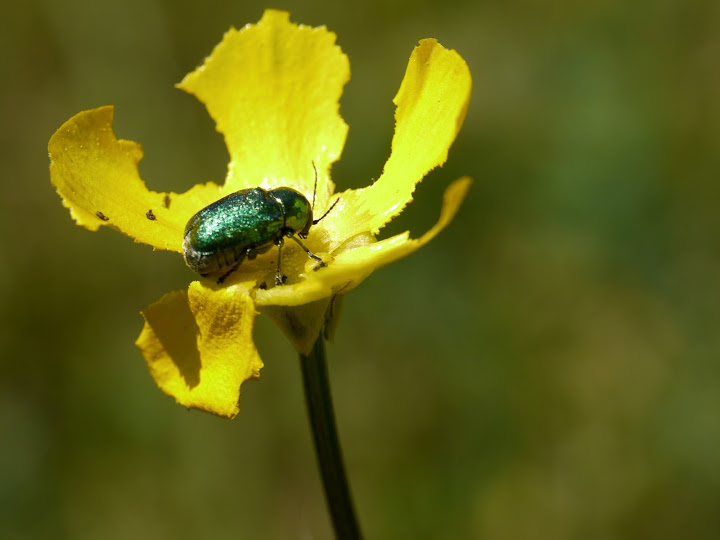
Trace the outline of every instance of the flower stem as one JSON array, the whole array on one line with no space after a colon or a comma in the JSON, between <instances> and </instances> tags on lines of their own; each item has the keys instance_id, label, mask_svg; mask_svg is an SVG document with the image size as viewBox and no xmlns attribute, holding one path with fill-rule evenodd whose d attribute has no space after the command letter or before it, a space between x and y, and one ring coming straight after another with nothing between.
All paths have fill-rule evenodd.
<instances>
[{"instance_id":1,"label":"flower stem","mask_svg":"<svg viewBox=\"0 0 720 540\"><path fill-rule=\"evenodd\" d=\"M309 418L313 434L316 453L322 477L326 499L336 536L340 540L358 540L362 538L355 514L346 475L336 428L325 353L324 339L321 333L308 356L300 355L305 395Z\"/></svg>"}]
</instances>

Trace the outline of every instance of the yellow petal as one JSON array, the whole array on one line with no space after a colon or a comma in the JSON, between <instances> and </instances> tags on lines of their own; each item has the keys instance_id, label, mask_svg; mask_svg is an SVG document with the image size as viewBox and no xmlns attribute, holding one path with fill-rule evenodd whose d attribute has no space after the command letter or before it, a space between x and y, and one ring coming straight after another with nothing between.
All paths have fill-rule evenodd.
<instances>
[{"instance_id":1,"label":"yellow petal","mask_svg":"<svg viewBox=\"0 0 720 540\"><path fill-rule=\"evenodd\" d=\"M50 173L52 182L77 223L95 232L101 225L109 226L142 243L149 244L155 248L181 252L183 230L189 218L199 209L220 197L218 186L213 184L197 185L183 195L149 191L138 173L138 163L143 157L141 146L132 141L117 139L112 129L113 106L105 106L77 114L60 127L49 141Z\"/></svg>"},{"instance_id":2,"label":"yellow petal","mask_svg":"<svg viewBox=\"0 0 720 540\"><path fill-rule=\"evenodd\" d=\"M331 251L348 238L362 231L369 231L374 234L402 210L411 200L416 185L429 170L445 162L450 147L463 122L470 97L471 77L467 65L457 52L443 48L435 39L424 39L413 51L401 86L394 100L396 107L396 123L391 155L385 165L382 176L370 187L341 193L339 205L327 216L322 224L333 240Z\"/></svg>"},{"instance_id":3,"label":"yellow petal","mask_svg":"<svg viewBox=\"0 0 720 540\"><path fill-rule=\"evenodd\" d=\"M419 239L410 239L408 231L378 242L366 241L335 253L327 267L314 271L309 269L298 283L256 291L256 305L261 306L273 305L286 306L294 306L316 301L339 293L343 294L355 287L376 269L408 255L425 245L450 223L456 214L471 184L471 178L464 177L452 183L445 191L440 218L436 224Z\"/></svg>"},{"instance_id":4,"label":"yellow petal","mask_svg":"<svg viewBox=\"0 0 720 540\"><path fill-rule=\"evenodd\" d=\"M324 27L314 28L292 24L286 11L266 10L258 25L247 25L242 30L231 29L201 67L185 77L178 87L194 95L205 104L219 131L224 134L231 158L226 185L227 192L249 187L291 186L312 197L314 177L312 162L316 165L320 176L318 184L318 201L322 206L334 189L326 174L330 164L338 159L345 141L347 126L338 113L338 102L344 85L349 78L349 62L335 42L337 36Z\"/></svg>"},{"instance_id":5,"label":"yellow petal","mask_svg":"<svg viewBox=\"0 0 720 540\"><path fill-rule=\"evenodd\" d=\"M192 282L188 291L168 293L144 311L145 325L135 345L141 349L156 383L166 393L172 396L182 405L230 418L234 417L239 410L238 402L241 384L251 378L257 378L263 365L252 339L255 311L253 302L248 293L254 282L246 282L223 288L208 287L204 282Z\"/></svg>"}]
</instances>

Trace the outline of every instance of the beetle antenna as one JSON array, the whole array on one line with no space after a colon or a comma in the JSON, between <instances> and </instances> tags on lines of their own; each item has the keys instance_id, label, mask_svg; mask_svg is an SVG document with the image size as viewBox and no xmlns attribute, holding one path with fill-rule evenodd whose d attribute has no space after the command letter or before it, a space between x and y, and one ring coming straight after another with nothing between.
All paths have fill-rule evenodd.
<instances>
[{"instance_id":1,"label":"beetle antenna","mask_svg":"<svg viewBox=\"0 0 720 540\"><path fill-rule=\"evenodd\" d=\"M312 163L315 174L315 178L313 196L312 204L311 208L311 212L314 213L314 208L316 197L316 191L317 187L318 175L317 169L313 160ZM312 224L315 225L319 222L326 216L327 216L332 209L336 206L340 199L339 196L335 201L325 213L319 218L312 221Z\"/></svg>"},{"instance_id":2,"label":"beetle antenna","mask_svg":"<svg viewBox=\"0 0 720 540\"><path fill-rule=\"evenodd\" d=\"M312 224L315 225L319 222L330 213L331 210L336 206L340 199L340 197L339 196L329 208L320 218L313 220Z\"/></svg>"},{"instance_id":3,"label":"beetle antenna","mask_svg":"<svg viewBox=\"0 0 720 540\"><path fill-rule=\"evenodd\" d=\"M316 166L314 162L315 161L311 161L313 167L315 176L314 187L312 204L311 211L314 212L314 207L316 196L317 183L318 179L318 174Z\"/></svg>"}]
</instances>

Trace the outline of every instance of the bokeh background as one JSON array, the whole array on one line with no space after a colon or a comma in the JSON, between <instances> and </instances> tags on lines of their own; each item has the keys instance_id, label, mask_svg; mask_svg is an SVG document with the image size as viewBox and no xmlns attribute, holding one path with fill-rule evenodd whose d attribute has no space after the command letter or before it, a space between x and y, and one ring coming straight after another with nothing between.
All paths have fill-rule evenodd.
<instances>
[{"instance_id":1,"label":"bokeh background","mask_svg":"<svg viewBox=\"0 0 720 540\"><path fill-rule=\"evenodd\" d=\"M368 538L625 539L720 538L720 6L717 2L531 1L374 1L366 2L286 2L269 6L291 10L293 22L330 27L350 59L353 73L340 106L350 129L345 152L332 174L340 189L365 185L381 172L393 134L393 98L416 40L431 36L461 53L473 71L474 87L469 113L446 166L430 173L407 212L386 231L423 233L438 216L441 193L451 180L467 173L476 179L469 198L451 227L424 250L373 275L349 295L336 341L329 349L338 420L359 515ZM3 4L0 25L0 247L0 537L7 539L331 538L331 534L309 436L296 357L277 329L261 316L255 337L266 365L259 381L244 385L240 415L232 422L182 408L156 388L134 343L142 324L138 311L168 291L182 289L193 277L179 257L140 246L107 228L93 234L75 226L49 183L46 144L53 131L77 111L114 103L116 134L144 145L141 173L152 189L184 190L198 181L223 181L228 153L202 105L172 86L204 59L228 28L259 20L265 5L257 2L137 0L119 2L35 0Z\"/></svg>"}]
</instances>

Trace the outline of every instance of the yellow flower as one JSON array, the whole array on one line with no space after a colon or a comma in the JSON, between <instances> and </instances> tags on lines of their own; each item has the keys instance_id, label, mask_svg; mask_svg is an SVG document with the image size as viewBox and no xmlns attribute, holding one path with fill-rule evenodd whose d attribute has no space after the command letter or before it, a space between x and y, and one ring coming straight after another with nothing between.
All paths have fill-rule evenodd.
<instances>
[{"instance_id":1,"label":"yellow flower","mask_svg":"<svg viewBox=\"0 0 720 540\"><path fill-rule=\"evenodd\" d=\"M274 287L276 251L245 262L221 285L207 278L191 283L188 290L169 293L143 311L145 324L137 342L159 387L183 405L230 418L237 414L241 383L258 376L262 363L252 338L256 308L276 321L300 353L307 354L324 326L332 326L335 300L365 279L373 270L409 254L429 241L452 220L470 184L468 177L456 181L447 188L438 224L418 239L410 239L409 231L377 242L374 235L410 202L416 185L430 169L442 164L464 118L472 84L467 66L455 51L445 49L433 39L422 40L413 52L395 101L396 125L391 154L379 179L368 187L336 194L328 173L332 163L339 159L348 129L338 112L338 101L349 76L349 63L329 30L290 24L288 12L267 10L258 24L230 30L204 63L177 85L204 103L226 141L231 159L224 185L206 182L180 194L149 191L137 171L143 153L138 143L117 139L112 130L112 106L81 112L69 120L50 138L51 179L75 221L91 231L107 225L152 248L182 252L183 230L191 215L223 196L248 187L292 187L312 199L315 165L318 173L315 213L319 217L339 196L339 204L311 230L305 244L328 264L319 270L298 246L285 242L282 265L288 283Z\"/></svg>"}]
</instances>

